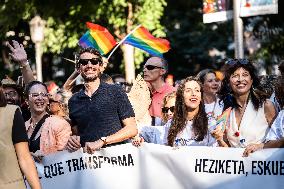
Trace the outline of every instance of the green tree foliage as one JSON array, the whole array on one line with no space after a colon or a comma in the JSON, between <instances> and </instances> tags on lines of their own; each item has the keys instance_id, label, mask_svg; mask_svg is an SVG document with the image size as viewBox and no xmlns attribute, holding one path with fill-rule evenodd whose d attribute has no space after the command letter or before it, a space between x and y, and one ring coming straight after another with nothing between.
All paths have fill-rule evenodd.
<instances>
[{"instance_id":1,"label":"green tree foliage","mask_svg":"<svg viewBox=\"0 0 284 189\"><path fill-rule=\"evenodd\" d=\"M265 67L268 74L272 74L272 66L278 64L280 60L284 59L283 50L284 52L284 24L283 20L284 14L283 10L284 10L284 1L278 1L278 14L272 15L267 15L249 18L245 19L246 26L247 26L246 30L252 31L255 38L260 41L261 45L257 52L255 52L252 56L253 59L263 60L265 63Z\"/></svg>"},{"instance_id":2,"label":"green tree foliage","mask_svg":"<svg viewBox=\"0 0 284 189\"><path fill-rule=\"evenodd\" d=\"M174 74L178 80L190 75L196 74L200 70L206 68L218 68L221 66L220 62L223 57L219 56L209 56L209 50L216 49L221 52L224 52L226 56L233 57L233 51L227 47L233 42L233 27L231 22L204 24L202 18L202 1L174 0L176 1L169 1L165 11L166 13L163 18L163 23L166 27L167 35L170 39L172 49L169 53L165 54L169 61L169 72Z\"/></svg>"},{"instance_id":3,"label":"green tree foliage","mask_svg":"<svg viewBox=\"0 0 284 189\"><path fill-rule=\"evenodd\" d=\"M139 24L143 25L151 31L155 35L159 37L165 37L164 27L160 24L160 20L163 14L164 8L166 5L166 0L92 0L86 0L82 1L74 0L60 0L55 2L51 0L43 0L39 1L35 0L26 0L22 1L18 0L6 0L0 11L0 24L6 27L1 27L1 39L5 38L5 33L17 26L19 20L29 21L35 14L38 14L47 21L45 35L45 39L43 44L44 52L49 52L57 54L61 54L65 48L76 48L78 40L86 31L85 22L90 21L94 23L99 24L109 29L111 33L115 34L118 41L128 33L132 29ZM144 56L140 50L135 51L137 66L142 62ZM11 15L11 11L15 12L15 14ZM28 36L29 31L26 31Z\"/></svg>"}]
</instances>

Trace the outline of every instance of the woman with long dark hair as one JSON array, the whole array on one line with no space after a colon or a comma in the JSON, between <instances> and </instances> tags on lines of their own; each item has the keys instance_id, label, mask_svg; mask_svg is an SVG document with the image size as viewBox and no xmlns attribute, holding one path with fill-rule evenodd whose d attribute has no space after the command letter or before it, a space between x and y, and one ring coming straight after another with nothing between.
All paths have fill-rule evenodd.
<instances>
[{"instance_id":1,"label":"woman with long dark hair","mask_svg":"<svg viewBox=\"0 0 284 189\"><path fill-rule=\"evenodd\" d=\"M259 81L257 77L256 70L251 61L244 59L233 59L228 61L227 60L225 75L220 91L220 98L224 103L224 110L230 107L230 112L226 126L225 134L227 141L227 145L233 147L246 147L250 144L258 144L264 141L266 136L275 117L276 113L273 103L266 99L270 96L258 89Z\"/></svg>"},{"instance_id":2,"label":"woman with long dark hair","mask_svg":"<svg viewBox=\"0 0 284 189\"><path fill-rule=\"evenodd\" d=\"M188 77L180 84L177 90L176 95L176 101L174 115L171 123L166 125L169 129L167 137L167 144L170 146L189 146L194 145L211 146L215 144L216 140L211 136L210 131L213 128L208 128L213 126L209 123L202 99L202 92L201 85L198 80L193 77Z\"/></svg>"},{"instance_id":3,"label":"woman with long dark hair","mask_svg":"<svg viewBox=\"0 0 284 189\"><path fill-rule=\"evenodd\" d=\"M217 142L220 143L219 139L213 137L209 132L215 129L215 124L210 121L213 119L208 119L204 106L202 99L202 94L201 85L197 79L193 77L189 77L182 81L182 82L179 86L176 93L176 100L175 102L173 118L166 123L157 133L153 135L153 129L150 129L143 132L142 135L145 140L149 142L147 138L154 138L151 140L155 143L167 145L174 147L179 146L216 146ZM132 142L134 146L139 146L144 140L137 139ZM156 131L157 126L153 127Z\"/></svg>"},{"instance_id":4,"label":"woman with long dark hair","mask_svg":"<svg viewBox=\"0 0 284 189\"><path fill-rule=\"evenodd\" d=\"M28 182L32 189L41 189L40 183L35 165L33 160L30 154L28 146L28 138L25 129L24 121L18 106L12 105L7 105L1 82L0 85L0 168L0 188L11 189L17 188L18 189L26 189L25 185L23 175L25 176Z\"/></svg>"}]
</instances>

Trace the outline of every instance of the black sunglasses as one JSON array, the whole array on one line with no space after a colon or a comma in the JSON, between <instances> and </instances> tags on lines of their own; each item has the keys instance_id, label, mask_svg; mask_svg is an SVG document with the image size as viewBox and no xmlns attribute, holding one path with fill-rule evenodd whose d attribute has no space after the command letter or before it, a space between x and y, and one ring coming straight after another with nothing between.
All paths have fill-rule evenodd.
<instances>
[{"instance_id":1,"label":"black sunglasses","mask_svg":"<svg viewBox=\"0 0 284 189\"><path fill-rule=\"evenodd\" d=\"M151 65L145 65L144 68L146 68L148 70L153 70L157 68L161 69L165 69L162 67Z\"/></svg>"},{"instance_id":2,"label":"black sunglasses","mask_svg":"<svg viewBox=\"0 0 284 189\"><path fill-rule=\"evenodd\" d=\"M234 65L238 63L243 64L241 65L245 65L249 63L249 60L247 59L230 59L226 61L226 64L230 65Z\"/></svg>"},{"instance_id":3,"label":"black sunglasses","mask_svg":"<svg viewBox=\"0 0 284 189\"><path fill-rule=\"evenodd\" d=\"M168 113L168 109L169 110L172 112L174 112L175 106L170 106L172 107L163 107L162 110L163 113Z\"/></svg>"},{"instance_id":4,"label":"black sunglasses","mask_svg":"<svg viewBox=\"0 0 284 189\"><path fill-rule=\"evenodd\" d=\"M101 59L99 58L93 58L91 59L79 59L78 63L84 66L88 64L89 62L93 65L101 64L100 65L103 63Z\"/></svg>"}]
</instances>

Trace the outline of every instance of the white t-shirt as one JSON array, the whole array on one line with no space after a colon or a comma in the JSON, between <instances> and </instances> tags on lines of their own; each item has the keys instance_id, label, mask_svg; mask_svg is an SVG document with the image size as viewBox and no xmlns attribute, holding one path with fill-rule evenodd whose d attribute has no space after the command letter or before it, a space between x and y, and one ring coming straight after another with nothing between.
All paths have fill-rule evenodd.
<instances>
[{"instance_id":1,"label":"white t-shirt","mask_svg":"<svg viewBox=\"0 0 284 189\"><path fill-rule=\"evenodd\" d=\"M188 121L186 126L184 130L177 135L174 146L217 146L217 143L215 139L210 133L210 131L214 130L216 121L213 119L208 118L208 124L209 128L207 134L202 141L196 141L192 131L192 121ZM164 125L166 126L144 126L140 128L139 135L144 138L145 142L159 144L163 145L167 145L168 143L168 138L167 140L169 130L171 125L171 120L170 120Z\"/></svg>"},{"instance_id":2,"label":"white t-shirt","mask_svg":"<svg viewBox=\"0 0 284 189\"><path fill-rule=\"evenodd\" d=\"M194 134L192 131L192 121L188 121L184 130L179 133L175 139L174 144L174 146L216 146L217 144L215 139L209 132L207 133L202 141L196 141L195 138ZM166 130L169 130L171 123L170 125L169 122L165 125L165 128L169 128ZM167 144L167 139L168 138L164 138L164 144ZM211 125L213 124L209 123L209 127ZM166 137L169 135L167 133ZM210 131L210 128L209 129Z\"/></svg>"},{"instance_id":3,"label":"white t-shirt","mask_svg":"<svg viewBox=\"0 0 284 189\"><path fill-rule=\"evenodd\" d=\"M270 141L271 140L277 140L283 138L284 138L284 110L281 110L271 126L271 128L266 137L266 142Z\"/></svg>"},{"instance_id":4,"label":"white t-shirt","mask_svg":"<svg viewBox=\"0 0 284 189\"><path fill-rule=\"evenodd\" d=\"M217 97L217 100L215 102L208 104L204 104L205 106L205 111L209 117L213 117L212 116L216 119L218 116L222 114L224 106L223 102L220 103L220 101Z\"/></svg>"}]
</instances>

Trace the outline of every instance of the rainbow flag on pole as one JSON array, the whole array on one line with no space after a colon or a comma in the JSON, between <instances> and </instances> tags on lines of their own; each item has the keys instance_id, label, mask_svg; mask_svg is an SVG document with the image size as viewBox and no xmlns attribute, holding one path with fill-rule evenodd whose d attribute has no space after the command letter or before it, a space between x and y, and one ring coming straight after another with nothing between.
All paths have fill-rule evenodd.
<instances>
[{"instance_id":1,"label":"rainbow flag on pole","mask_svg":"<svg viewBox=\"0 0 284 189\"><path fill-rule=\"evenodd\" d=\"M92 22L86 22L87 28L89 28L89 30L81 37L79 41L79 45L84 48L91 47L96 49L103 55L107 54L116 44L117 43L114 38L109 32L107 29L99 25L91 23Z\"/></svg>"},{"instance_id":2,"label":"rainbow flag on pole","mask_svg":"<svg viewBox=\"0 0 284 189\"><path fill-rule=\"evenodd\" d=\"M152 55L162 57L162 54L170 50L170 44L168 40L160 38L155 38L147 29L142 26L141 26L136 29L136 30L125 39L124 43L128 44L141 49L147 52Z\"/></svg>"}]
</instances>

